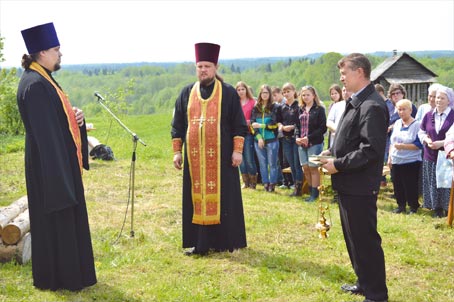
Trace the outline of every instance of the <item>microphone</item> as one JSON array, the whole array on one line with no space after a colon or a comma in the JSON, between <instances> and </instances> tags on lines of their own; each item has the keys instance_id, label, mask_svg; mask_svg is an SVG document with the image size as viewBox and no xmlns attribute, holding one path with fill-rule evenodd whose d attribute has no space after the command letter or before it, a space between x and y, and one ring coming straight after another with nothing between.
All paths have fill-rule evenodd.
<instances>
[{"instance_id":1,"label":"microphone","mask_svg":"<svg viewBox=\"0 0 454 302\"><path fill-rule=\"evenodd\" d=\"M99 99L103 101L106 100L97 92L95 92L94 95L95 96Z\"/></svg>"}]
</instances>

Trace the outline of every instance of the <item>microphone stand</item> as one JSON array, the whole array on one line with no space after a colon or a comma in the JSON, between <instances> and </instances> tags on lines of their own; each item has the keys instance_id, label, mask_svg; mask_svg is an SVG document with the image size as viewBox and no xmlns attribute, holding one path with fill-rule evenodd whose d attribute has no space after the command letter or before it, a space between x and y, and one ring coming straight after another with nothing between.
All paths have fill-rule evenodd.
<instances>
[{"instance_id":1,"label":"microphone stand","mask_svg":"<svg viewBox=\"0 0 454 302\"><path fill-rule=\"evenodd\" d=\"M132 132L127 126L123 124L121 120L103 103L104 99L97 91L94 95L97 97L97 101L120 125L127 132L131 135L133 143L133 149L131 161L131 169L130 184L131 200L131 226L130 237L134 237L135 235L133 226L134 222L134 191L135 173L136 151L137 146L137 142L140 142L143 146L147 145L140 139L137 134Z\"/></svg>"}]
</instances>

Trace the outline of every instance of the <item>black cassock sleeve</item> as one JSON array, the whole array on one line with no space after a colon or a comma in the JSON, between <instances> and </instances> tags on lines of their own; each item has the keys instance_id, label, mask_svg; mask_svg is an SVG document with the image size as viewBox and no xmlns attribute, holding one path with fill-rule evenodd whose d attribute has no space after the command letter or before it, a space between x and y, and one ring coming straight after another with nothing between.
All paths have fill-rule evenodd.
<instances>
[{"instance_id":1,"label":"black cassock sleeve","mask_svg":"<svg viewBox=\"0 0 454 302\"><path fill-rule=\"evenodd\" d=\"M62 209L79 203L78 196L82 195L76 190L83 190L81 175L78 163L76 148L70 133L69 128L62 106L61 101L53 96L45 86L44 83L38 82L31 85L26 93L27 94L26 101L23 105L26 113L26 118L29 125L28 134L31 146L31 156L33 159L29 166L30 172L40 179L40 191L44 194L43 198L45 203L45 211L50 212ZM81 138L86 140L86 133L82 128ZM88 167L88 161L87 160L84 166Z\"/></svg>"}]
</instances>

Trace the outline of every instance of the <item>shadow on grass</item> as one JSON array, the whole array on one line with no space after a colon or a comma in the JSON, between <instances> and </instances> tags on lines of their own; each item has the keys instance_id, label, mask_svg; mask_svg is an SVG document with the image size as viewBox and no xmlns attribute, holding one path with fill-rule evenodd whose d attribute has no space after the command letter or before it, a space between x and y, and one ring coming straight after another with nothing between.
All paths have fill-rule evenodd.
<instances>
[{"instance_id":1,"label":"shadow on grass","mask_svg":"<svg viewBox=\"0 0 454 302\"><path fill-rule=\"evenodd\" d=\"M227 258L232 261L238 262L245 265L258 268L265 268L271 271L274 271L286 274L300 274L302 273L334 283L338 283L340 281L353 282L355 281L355 277L350 267L347 268L342 265L317 263L317 262L301 260L301 256L292 257L284 254L272 254L262 251L256 250L249 247L240 250L238 254L237 252L231 253L228 252L209 254L209 257L217 259Z\"/></svg>"},{"instance_id":2,"label":"shadow on grass","mask_svg":"<svg viewBox=\"0 0 454 302\"><path fill-rule=\"evenodd\" d=\"M138 302L143 300L131 297L130 297L116 288L100 282L90 287L77 292L67 291L59 291L55 292L55 301L111 301L134 302Z\"/></svg>"}]
</instances>

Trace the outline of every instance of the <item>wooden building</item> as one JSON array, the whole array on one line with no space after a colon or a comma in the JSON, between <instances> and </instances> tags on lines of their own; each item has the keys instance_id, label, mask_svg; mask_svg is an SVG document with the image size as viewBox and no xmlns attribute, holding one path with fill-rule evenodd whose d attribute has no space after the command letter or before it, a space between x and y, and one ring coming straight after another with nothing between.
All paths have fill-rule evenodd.
<instances>
[{"instance_id":1,"label":"wooden building","mask_svg":"<svg viewBox=\"0 0 454 302\"><path fill-rule=\"evenodd\" d=\"M387 59L371 71L371 81L375 84L380 83L385 89L387 92L391 83L398 83L405 87L407 94L406 98L412 101L417 106L423 103L427 102L428 88L432 83L436 82L437 75L406 53L398 54L394 50L393 56Z\"/></svg>"}]
</instances>

